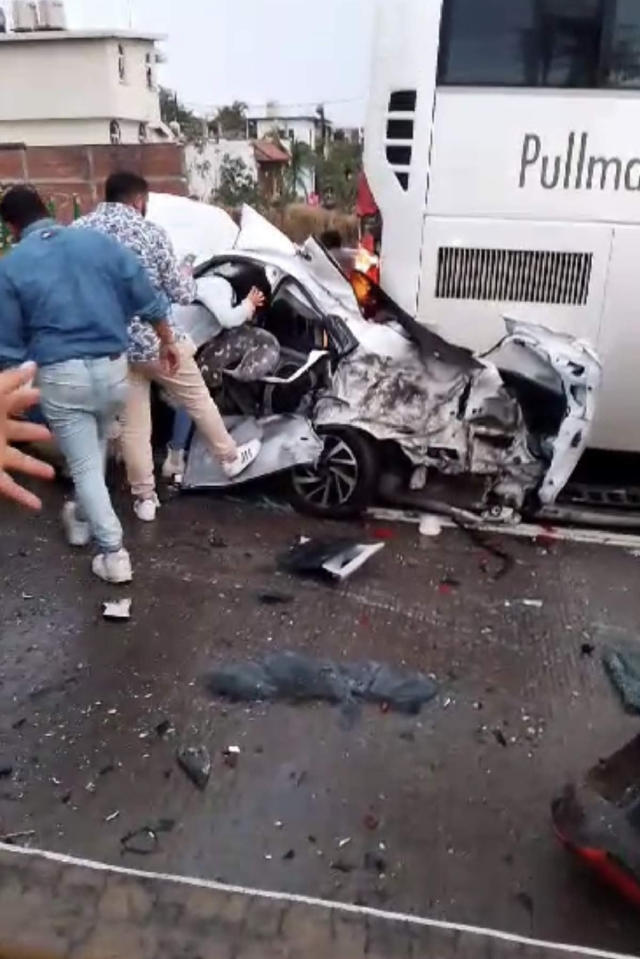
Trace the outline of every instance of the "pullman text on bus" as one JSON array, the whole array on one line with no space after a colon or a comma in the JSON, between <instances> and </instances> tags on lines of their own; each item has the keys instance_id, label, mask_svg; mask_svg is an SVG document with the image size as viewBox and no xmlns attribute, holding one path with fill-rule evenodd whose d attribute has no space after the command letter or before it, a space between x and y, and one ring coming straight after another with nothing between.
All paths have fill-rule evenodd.
<instances>
[{"instance_id":1,"label":"pullman text on bus","mask_svg":"<svg viewBox=\"0 0 640 959\"><path fill-rule=\"evenodd\" d=\"M538 134L530 133L525 134L522 147L519 186L523 189L539 178L540 186L546 190L607 190L640 192L640 156L627 159L591 154L589 148L589 134L585 132L578 134L572 132L568 135L566 151L562 154L543 153L543 139Z\"/></svg>"}]
</instances>

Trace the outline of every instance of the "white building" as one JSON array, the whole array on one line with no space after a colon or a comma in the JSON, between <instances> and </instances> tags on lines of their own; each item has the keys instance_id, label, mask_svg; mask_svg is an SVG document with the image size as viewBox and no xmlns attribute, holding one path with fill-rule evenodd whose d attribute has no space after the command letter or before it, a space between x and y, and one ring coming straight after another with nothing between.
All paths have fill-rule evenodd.
<instances>
[{"instance_id":1,"label":"white building","mask_svg":"<svg viewBox=\"0 0 640 959\"><path fill-rule=\"evenodd\" d=\"M160 142L172 139L170 131L161 123L157 69L158 56L156 46L159 36L127 31L40 30L32 31L0 33L0 55L2 66L2 80L0 84L0 143L23 143L30 146L94 145L116 143Z\"/></svg>"},{"instance_id":2,"label":"white building","mask_svg":"<svg viewBox=\"0 0 640 959\"><path fill-rule=\"evenodd\" d=\"M317 114L297 114L289 112L275 104L269 104L263 110L253 111L248 114L248 135L250 139L259 140L274 134L284 143L304 143L315 152L324 139L331 139L332 133L332 123Z\"/></svg>"}]
</instances>

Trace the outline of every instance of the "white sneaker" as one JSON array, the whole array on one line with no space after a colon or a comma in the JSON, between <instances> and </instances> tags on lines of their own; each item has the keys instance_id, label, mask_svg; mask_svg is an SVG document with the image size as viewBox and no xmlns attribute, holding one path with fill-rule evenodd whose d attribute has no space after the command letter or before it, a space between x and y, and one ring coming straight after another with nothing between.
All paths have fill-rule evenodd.
<instances>
[{"instance_id":1,"label":"white sneaker","mask_svg":"<svg viewBox=\"0 0 640 959\"><path fill-rule=\"evenodd\" d=\"M233 479L237 477L247 470L255 461L259 455L262 447L262 441L255 439L239 447L236 458L229 462L222 463L222 468L225 474L228 479Z\"/></svg>"},{"instance_id":2,"label":"white sneaker","mask_svg":"<svg viewBox=\"0 0 640 959\"><path fill-rule=\"evenodd\" d=\"M67 540L70 546L78 548L87 546L91 540L91 530L88 522L79 520L77 514L77 503L70 501L64 504L62 515L62 523Z\"/></svg>"},{"instance_id":3,"label":"white sneaker","mask_svg":"<svg viewBox=\"0 0 640 959\"><path fill-rule=\"evenodd\" d=\"M165 461L162 468L162 475L164 479L171 480L178 476L183 476L185 471L185 454L184 450L175 450L169 447Z\"/></svg>"},{"instance_id":4,"label":"white sneaker","mask_svg":"<svg viewBox=\"0 0 640 959\"><path fill-rule=\"evenodd\" d=\"M160 501L155 493L152 498L146 499L136 499L133 505L134 511L139 520L148 523L153 523L156 519L157 511L160 506Z\"/></svg>"},{"instance_id":5,"label":"white sneaker","mask_svg":"<svg viewBox=\"0 0 640 959\"><path fill-rule=\"evenodd\" d=\"M131 561L128 551L123 548L119 552L100 554L93 559L92 566L92 570L95 576L108 583L116 585L130 583L133 577Z\"/></svg>"}]
</instances>

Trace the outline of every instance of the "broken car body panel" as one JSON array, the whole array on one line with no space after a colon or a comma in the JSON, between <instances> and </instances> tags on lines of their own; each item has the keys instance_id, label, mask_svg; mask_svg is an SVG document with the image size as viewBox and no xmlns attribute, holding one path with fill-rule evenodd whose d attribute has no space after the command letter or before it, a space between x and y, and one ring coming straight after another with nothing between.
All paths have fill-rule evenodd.
<instances>
[{"instance_id":1,"label":"broken car body panel","mask_svg":"<svg viewBox=\"0 0 640 959\"><path fill-rule=\"evenodd\" d=\"M298 411L308 416L306 439L298 421L268 419L268 444L251 471L235 482L243 482L299 465L317 462L321 447L314 428L351 427L375 439L395 443L415 467L432 468L447 475L471 474L486 478L484 506L499 503L520 510L529 494L537 493L542 504L552 504L568 480L585 447L593 418L601 373L599 359L588 345L537 326L506 318L507 337L483 358L452 344L406 314L379 289L379 313L373 323L363 317L350 282L320 244L312 238L300 249L254 211L247 208L233 248L204 264L198 273L202 284L226 262L248 261L265 267L276 294L288 283L293 299L305 303L305 315L317 316L318 327L329 318L338 317L349 330L355 346L333 363L328 382L321 389L317 383ZM230 486L196 437L185 482L189 488Z\"/></svg>"}]
</instances>

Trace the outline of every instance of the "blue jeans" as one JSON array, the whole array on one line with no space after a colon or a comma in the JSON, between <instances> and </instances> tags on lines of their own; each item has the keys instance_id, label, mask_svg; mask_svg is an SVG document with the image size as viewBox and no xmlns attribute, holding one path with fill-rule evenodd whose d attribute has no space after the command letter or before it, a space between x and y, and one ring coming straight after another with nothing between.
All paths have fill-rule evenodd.
<instances>
[{"instance_id":1,"label":"blue jeans","mask_svg":"<svg viewBox=\"0 0 640 959\"><path fill-rule=\"evenodd\" d=\"M189 415L181 406L175 411L175 414L172 437L169 445L172 450L177 451L185 451L187 447L191 433L194 424Z\"/></svg>"},{"instance_id":2,"label":"blue jeans","mask_svg":"<svg viewBox=\"0 0 640 959\"><path fill-rule=\"evenodd\" d=\"M74 360L41 368L38 375L42 408L61 450L66 458L75 488L80 518L88 522L97 545L104 552L116 552L122 548L123 536L122 526L113 508L105 480L105 468L108 428L123 406L126 398L128 369L126 357L122 356L114 360L107 358Z\"/></svg>"}]
</instances>

